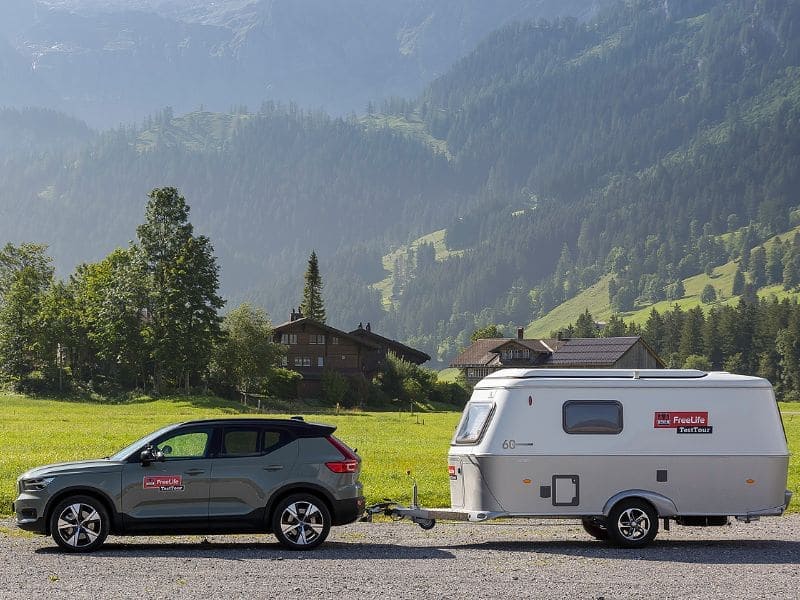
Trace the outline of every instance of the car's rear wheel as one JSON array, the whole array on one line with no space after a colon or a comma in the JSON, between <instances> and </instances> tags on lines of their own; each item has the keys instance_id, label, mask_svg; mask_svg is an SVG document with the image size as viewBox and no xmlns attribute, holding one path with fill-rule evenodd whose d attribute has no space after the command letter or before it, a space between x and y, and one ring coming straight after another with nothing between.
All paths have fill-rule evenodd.
<instances>
[{"instance_id":1,"label":"car's rear wheel","mask_svg":"<svg viewBox=\"0 0 800 600\"><path fill-rule=\"evenodd\" d=\"M104 542L108 534L110 522L108 513L101 501L89 496L76 495L65 498L56 505L50 515L50 529L52 537L59 547L69 552L90 552L99 548Z\"/></svg>"},{"instance_id":2,"label":"car's rear wheel","mask_svg":"<svg viewBox=\"0 0 800 600\"><path fill-rule=\"evenodd\" d=\"M324 503L317 497L311 494L300 493L288 496L278 503L273 514L272 525L272 531L282 545L293 550L310 550L320 545L328 536L331 524L330 512Z\"/></svg>"}]
</instances>

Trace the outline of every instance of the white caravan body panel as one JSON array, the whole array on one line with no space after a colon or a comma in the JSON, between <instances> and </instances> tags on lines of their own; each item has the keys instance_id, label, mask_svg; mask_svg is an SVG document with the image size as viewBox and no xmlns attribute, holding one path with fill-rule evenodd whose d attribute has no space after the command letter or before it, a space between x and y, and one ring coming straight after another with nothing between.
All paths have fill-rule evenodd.
<instances>
[{"instance_id":1,"label":"white caravan body panel","mask_svg":"<svg viewBox=\"0 0 800 600\"><path fill-rule=\"evenodd\" d=\"M516 516L607 516L617 498L636 495L652 502L661 517L690 516L729 516L754 517L763 514L780 514L784 508L789 455L780 415L770 383L761 378L686 370L599 370L512 369L496 372L476 385L449 452L452 509L495 512ZM604 425L593 420L569 421L582 412L619 415L619 431L589 432Z\"/></svg>"}]
</instances>

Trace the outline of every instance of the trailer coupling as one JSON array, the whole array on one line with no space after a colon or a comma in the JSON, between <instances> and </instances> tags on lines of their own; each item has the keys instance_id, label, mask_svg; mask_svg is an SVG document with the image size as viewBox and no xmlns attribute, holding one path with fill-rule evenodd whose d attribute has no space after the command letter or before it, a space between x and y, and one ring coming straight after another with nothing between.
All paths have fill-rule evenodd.
<instances>
[{"instance_id":1,"label":"trailer coupling","mask_svg":"<svg viewBox=\"0 0 800 600\"><path fill-rule=\"evenodd\" d=\"M506 512L468 511L462 511L446 508L426 508L419 506L417 485L415 481L412 490L412 502L410 506L404 506L391 499L385 499L381 502L366 507L364 514L360 520L364 522L372 522L374 515L381 514L396 520L407 518L426 530L432 529L436 524L436 520L480 522L500 517L507 516Z\"/></svg>"}]
</instances>

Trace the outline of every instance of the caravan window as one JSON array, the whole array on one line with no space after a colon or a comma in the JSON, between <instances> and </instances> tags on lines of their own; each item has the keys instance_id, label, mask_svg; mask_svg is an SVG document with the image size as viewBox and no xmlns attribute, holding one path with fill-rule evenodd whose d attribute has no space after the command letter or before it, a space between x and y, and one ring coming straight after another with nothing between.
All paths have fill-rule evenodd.
<instances>
[{"instance_id":1,"label":"caravan window","mask_svg":"<svg viewBox=\"0 0 800 600\"><path fill-rule=\"evenodd\" d=\"M623 427L622 405L616 401L568 401L563 406L563 430L569 434L617 434L621 432Z\"/></svg>"},{"instance_id":2,"label":"caravan window","mask_svg":"<svg viewBox=\"0 0 800 600\"><path fill-rule=\"evenodd\" d=\"M475 444L480 440L493 413L494 407L494 403L487 403L477 402L469 405L456 434L455 441L456 444Z\"/></svg>"}]
</instances>

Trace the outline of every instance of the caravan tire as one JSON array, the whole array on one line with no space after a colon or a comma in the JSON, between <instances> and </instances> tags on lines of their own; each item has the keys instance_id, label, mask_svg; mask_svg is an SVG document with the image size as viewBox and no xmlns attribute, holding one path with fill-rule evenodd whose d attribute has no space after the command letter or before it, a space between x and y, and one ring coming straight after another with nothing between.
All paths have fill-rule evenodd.
<instances>
[{"instance_id":1,"label":"caravan tire","mask_svg":"<svg viewBox=\"0 0 800 600\"><path fill-rule=\"evenodd\" d=\"M625 548L640 548L649 544L655 537L658 531L658 516L653 506L644 500L636 499L629 499L618 502L611 511L607 520L607 528L610 541L617 546Z\"/></svg>"},{"instance_id":2,"label":"caravan tire","mask_svg":"<svg viewBox=\"0 0 800 600\"><path fill-rule=\"evenodd\" d=\"M604 541L608 540L609 536L608 530L604 522L594 518L584 518L582 521L582 525L585 531L591 536L598 540Z\"/></svg>"}]
</instances>

